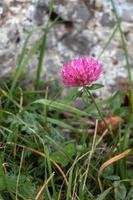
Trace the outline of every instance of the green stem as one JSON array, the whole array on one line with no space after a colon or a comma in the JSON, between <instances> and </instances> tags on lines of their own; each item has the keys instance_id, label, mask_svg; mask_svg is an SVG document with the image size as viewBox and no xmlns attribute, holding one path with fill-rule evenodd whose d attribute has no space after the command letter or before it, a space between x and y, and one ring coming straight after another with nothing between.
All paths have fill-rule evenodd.
<instances>
[{"instance_id":1,"label":"green stem","mask_svg":"<svg viewBox=\"0 0 133 200\"><path fill-rule=\"evenodd\" d=\"M85 89L85 90L88 96L89 95L90 96L96 108L99 115L105 126L108 130L112 137L113 137L113 135L112 131L106 122L98 106L92 93L86 88Z\"/></svg>"},{"instance_id":2,"label":"green stem","mask_svg":"<svg viewBox=\"0 0 133 200\"><path fill-rule=\"evenodd\" d=\"M120 144L120 152L122 152L128 148L129 137L130 133L130 127L131 125L130 118L127 125L127 127L123 136L121 139ZM127 177L127 168L126 161L127 160L124 159L120 160L119 164L120 172L122 179L126 179Z\"/></svg>"},{"instance_id":3,"label":"green stem","mask_svg":"<svg viewBox=\"0 0 133 200\"><path fill-rule=\"evenodd\" d=\"M100 177L98 174L98 180L99 186L101 193L103 192L103 188Z\"/></svg>"},{"instance_id":4,"label":"green stem","mask_svg":"<svg viewBox=\"0 0 133 200\"><path fill-rule=\"evenodd\" d=\"M43 63L44 57L46 47L46 43L47 29L43 36L43 41L41 45L40 46L40 51L39 60L37 68L36 78L35 85L36 89L38 89L40 81L40 78L42 70Z\"/></svg>"}]
</instances>

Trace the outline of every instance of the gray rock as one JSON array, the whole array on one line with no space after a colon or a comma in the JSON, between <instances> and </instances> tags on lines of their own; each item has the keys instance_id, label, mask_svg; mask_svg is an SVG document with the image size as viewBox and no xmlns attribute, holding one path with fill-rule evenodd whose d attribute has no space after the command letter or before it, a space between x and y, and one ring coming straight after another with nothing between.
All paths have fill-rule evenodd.
<instances>
[{"instance_id":1,"label":"gray rock","mask_svg":"<svg viewBox=\"0 0 133 200\"><path fill-rule=\"evenodd\" d=\"M9 9L8 6L7 2L5 1L1 2L0 3L0 23L1 21L0 25L2 22L3 18L5 18L7 14Z\"/></svg>"},{"instance_id":2,"label":"gray rock","mask_svg":"<svg viewBox=\"0 0 133 200\"><path fill-rule=\"evenodd\" d=\"M115 24L115 20L113 19L111 19L111 17L109 13L104 13L102 16L102 17L100 21L101 24L104 28L104 26L107 27L105 26L114 27Z\"/></svg>"},{"instance_id":3,"label":"gray rock","mask_svg":"<svg viewBox=\"0 0 133 200\"><path fill-rule=\"evenodd\" d=\"M87 40L89 39L81 35L77 35L75 34L73 35L69 36L71 35L69 35L65 37L63 43L64 41L64 44L68 47L68 51L69 49L74 52L78 55L82 56L83 55L88 54L89 51L90 53L90 41Z\"/></svg>"},{"instance_id":4,"label":"gray rock","mask_svg":"<svg viewBox=\"0 0 133 200\"><path fill-rule=\"evenodd\" d=\"M45 2L46 1L38 1L35 7L34 16L35 22L36 20L37 25L41 25L44 24L45 19L47 22L48 18L47 17L47 21L45 17L48 11L48 8Z\"/></svg>"},{"instance_id":5,"label":"gray rock","mask_svg":"<svg viewBox=\"0 0 133 200\"><path fill-rule=\"evenodd\" d=\"M133 22L133 7L132 9L128 10L130 9L123 9L121 14L121 18L124 20L122 21Z\"/></svg>"},{"instance_id":6,"label":"gray rock","mask_svg":"<svg viewBox=\"0 0 133 200\"><path fill-rule=\"evenodd\" d=\"M47 38L47 47L43 67L42 76L45 80L54 79L55 77L59 77L59 72L63 62L67 62L71 59L78 56L86 55L88 56L93 54L97 57L101 51L113 30L115 23L114 16L112 12L110 1L103 1L99 0L95 1L88 1L87 5L84 0L57 0L54 6L53 14L55 15L51 20L52 23L56 16L60 15L60 19L56 25L49 31ZM0 0L0 24L1 28L0 35L0 77L6 76L10 71L14 70L23 44L27 35L33 28L37 28L37 30L30 39L26 51L28 51L31 47L39 38L43 34L45 30L44 28L48 20L48 13L50 0ZM103 63L103 75L100 80L105 85L104 89L99 90L99 93L106 96L110 94L110 86L115 84L117 77L127 77L127 71L125 67L125 61L119 34L116 34L114 39L100 58L101 63ZM133 39L133 14L133 5L132 0L119 0L115 2L118 13L122 20L122 27L125 34L131 65L133 61L133 49L132 45ZM28 77L31 75L34 80L35 76L38 60L38 54L36 53L29 63L25 65L25 70L27 70Z\"/></svg>"},{"instance_id":7,"label":"gray rock","mask_svg":"<svg viewBox=\"0 0 133 200\"><path fill-rule=\"evenodd\" d=\"M14 54L14 50L15 50L14 48L10 48L1 52L0 50L0 73L1 77L7 76L7 74L8 74L15 69L15 58L16 58Z\"/></svg>"},{"instance_id":8,"label":"gray rock","mask_svg":"<svg viewBox=\"0 0 133 200\"><path fill-rule=\"evenodd\" d=\"M132 2L124 0L118 0L120 1L116 1L116 4L119 15L123 21L129 22L133 22L133 0Z\"/></svg>"}]
</instances>

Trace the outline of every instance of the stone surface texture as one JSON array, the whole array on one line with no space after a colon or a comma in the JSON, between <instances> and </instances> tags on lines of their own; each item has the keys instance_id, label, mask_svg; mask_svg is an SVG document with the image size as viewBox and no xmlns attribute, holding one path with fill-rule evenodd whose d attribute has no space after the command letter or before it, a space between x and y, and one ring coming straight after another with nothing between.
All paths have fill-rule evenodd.
<instances>
[{"instance_id":1,"label":"stone surface texture","mask_svg":"<svg viewBox=\"0 0 133 200\"><path fill-rule=\"evenodd\" d=\"M47 37L47 47L44 61L42 77L48 80L58 77L61 66L63 62L66 62L75 57L86 55L92 55L97 57L108 40L116 25L116 21L112 11L112 9L110 1L104 0L55 0L54 11L52 14L51 21L53 21L56 16L60 16L58 21L50 31ZM50 1L48 0L0 0L0 77L4 77L14 71L17 65L18 59L27 34L35 28L38 29L33 35L27 48L30 48L39 38L44 31L44 27L48 20L49 5ZM103 65L104 71L100 81L105 85L105 89L100 91L103 96L108 96L111 90L111 86L115 84L116 80L122 78L126 78L127 74L126 65L119 32L117 32L114 38L102 55L101 54L100 60ZM119 16L122 21L122 28L125 35L131 66L133 66L133 0L117 0L115 3ZM31 77L34 77L37 65L38 54L36 54L27 65L25 69Z\"/></svg>"}]
</instances>

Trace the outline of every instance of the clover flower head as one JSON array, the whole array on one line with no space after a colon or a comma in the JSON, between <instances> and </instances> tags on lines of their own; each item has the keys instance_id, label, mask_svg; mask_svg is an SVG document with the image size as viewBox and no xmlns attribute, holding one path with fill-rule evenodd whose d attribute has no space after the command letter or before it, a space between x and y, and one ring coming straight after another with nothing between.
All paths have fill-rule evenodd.
<instances>
[{"instance_id":1,"label":"clover flower head","mask_svg":"<svg viewBox=\"0 0 133 200\"><path fill-rule=\"evenodd\" d=\"M85 56L81 57L83 58L78 58L74 59L68 63L63 65L63 68L61 72L62 79L64 84L71 87L84 87L90 85L100 77L102 70L102 65L96 60L92 57L88 58Z\"/></svg>"}]
</instances>

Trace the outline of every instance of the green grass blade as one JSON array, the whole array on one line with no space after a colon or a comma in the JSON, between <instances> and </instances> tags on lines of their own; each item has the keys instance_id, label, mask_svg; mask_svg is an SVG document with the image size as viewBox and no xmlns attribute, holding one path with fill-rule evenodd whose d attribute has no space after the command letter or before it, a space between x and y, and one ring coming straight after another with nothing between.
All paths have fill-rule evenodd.
<instances>
[{"instance_id":1,"label":"green grass blade","mask_svg":"<svg viewBox=\"0 0 133 200\"><path fill-rule=\"evenodd\" d=\"M21 64L17 66L17 69L15 77L12 83L11 89L10 92L12 93L14 89L15 88L21 74L23 70L26 66L28 62L33 56L39 47L42 42L42 38L40 38L32 47L26 56L25 55L26 58L21 61L23 62L19 63Z\"/></svg>"},{"instance_id":2,"label":"green grass blade","mask_svg":"<svg viewBox=\"0 0 133 200\"><path fill-rule=\"evenodd\" d=\"M63 111L72 113L82 116L89 116L87 115L89 114L84 111L82 111L76 108L69 105L65 104L61 102L48 100L46 99L40 99L35 101L31 104L39 104L46 105L54 109L57 109Z\"/></svg>"},{"instance_id":3,"label":"green grass blade","mask_svg":"<svg viewBox=\"0 0 133 200\"><path fill-rule=\"evenodd\" d=\"M73 127L70 125L69 125L66 123L62 121L57 119L51 118L48 117L47 120L49 123L56 125L60 127L74 131L77 131L77 129Z\"/></svg>"},{"instance_id":4,"label":"green grass blade","mask_svg":"<svg viewBox=\"0 0 133 200\"><path fill-rule=\"evenodd\" d=\"M54 0L51 0L50 3L49 15L49 19L46 25L46 27L45 31L43 35L43 39L41 44L40 47L39 52L40 50L39 54L39 58L36 74L36 79L35 84L36 90L39 86L40 80L43 64L44 58L46 50L46 43L47 35L49 31L52 27L56 21L57 18L55 19L53 24L50 24L50 17L52 13L54 4Z\"/></svg>"},{"instance_id":5,"label":"green grass blade","mask_svg":"<svg viewBox=\"0 0 133 200\"><path fill-rule=\"evenodd\" d=\"M67 189L66 200L71 200L71 196L72 182L73 169L73 167L69 173L68 187Z\"/></svg>"},{"instance_id":6,"label":"green grass blade","mask_svg":"<svg viewBox=\"0 0 133 200\"><path fill-rule=\"evenodd\" d=\"M54 3L55 5L55 0L51 0L50 3L49 15L49 19L53 11Z\"/></svg>"}]
</instances>

